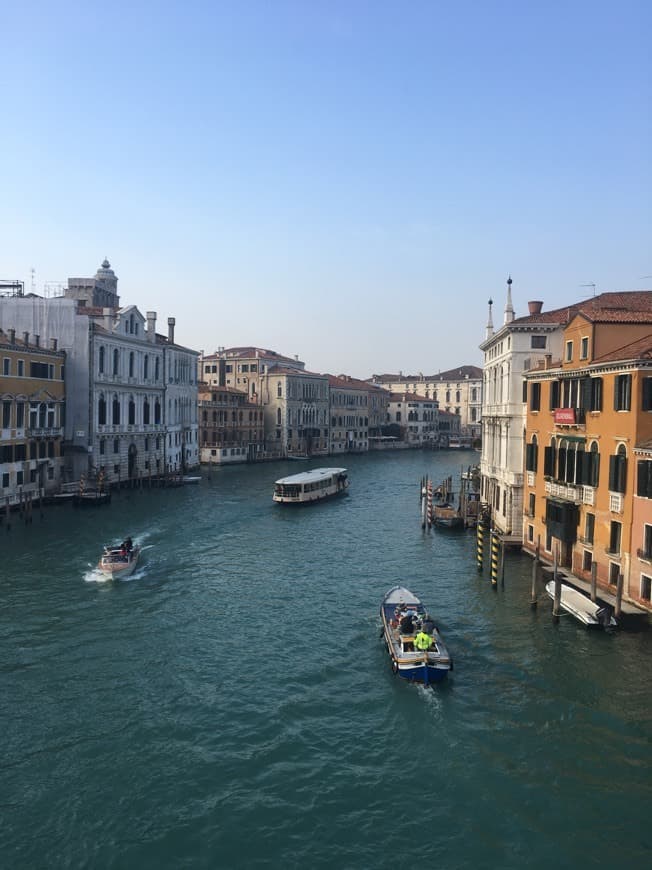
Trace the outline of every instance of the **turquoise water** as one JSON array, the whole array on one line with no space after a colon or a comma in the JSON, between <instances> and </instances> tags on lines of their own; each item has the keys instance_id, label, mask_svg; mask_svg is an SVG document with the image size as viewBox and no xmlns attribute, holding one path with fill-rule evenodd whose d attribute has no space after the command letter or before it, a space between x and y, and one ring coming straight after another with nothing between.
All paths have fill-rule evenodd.
<instances>
[{"instance_id":1,"label":"turquoise water","mask_svg":"<svg viewBox=\"0 0 652 870\"><path fill-rule=\"evenodd\" d=\"M651 634L589 633L566 617L553 624L545 596L536 612L530 609L530 560L517 554L508 558L504 588L495 589L475 569L475 533L421 532L418 483L426 472L437 482L479 454L409 453L346 457L351 483L349 496L303 509L272 504L273 480L319 464L282 463L217 470L197 487L118 494L110 507L84 511L57 506L25 528L15 516L11 533L0 525L0 674L2 743L0 861L4 867L216 868L264 867L411 868L418 860L442 868L647 867L652 843L650 765ZM413 589L433 611L456 663L449 683L426 689L395 679L379 634L378 606L385 591L399 581ZM101 584L93 570L102 544L129 534L143 546L142 564L130 580Z\"/></svg>"}]
</instances>

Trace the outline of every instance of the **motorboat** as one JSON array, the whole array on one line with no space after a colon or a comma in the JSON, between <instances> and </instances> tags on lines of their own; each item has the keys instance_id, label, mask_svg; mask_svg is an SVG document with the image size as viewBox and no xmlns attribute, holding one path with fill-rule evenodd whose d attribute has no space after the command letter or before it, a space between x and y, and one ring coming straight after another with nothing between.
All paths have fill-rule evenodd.
<instances>
[{"instance_id":1,"label":"motorboat","mask_svg":"<svg viewBox=\"0 0 652 870\"><path fill-rule=\"evenodd\" d=\"M319 468L305 472L288 476L277 480L274 487L273 500L278 503L291 504L303 504L312 503L343 494L347 491L349 485L347 468Z\"/></svg>"},{"instance_id":2,"label":"motorboat","mask_svg":"<svg viewBox=\"0 0 652 870\"><path fill-rule=\"evenodd\" d=\"M382 633L389 655L393 673L407 680L428 684L442 681L453 668L453 662L439 630L432 620L419 598L403 586L395 586L386 593L379 608L382 624Z\"/></svg>"},{"instance_id":3,"label":"motorboat","mask_svg":"<svg viewBox=\"0 0 652 870\"><path fill-rule=\"evenodd\" d=\"M607 606L602 606L595 602L591 601L590 597L574 587L561 583L560 607L583 624L590 627L617 628L617 622L612 613L612 609ZM546 584L545 589L550 598L554 600L555 596L555 581L551 580Z\"/></svg>"},{"instance_id":4,"label":"motorboat","mask_svg":"<svg viewBox=\"0 0 652 870\"><path fill-rule=\"evenodd\" d=\"M140 547L131 545L131 540L129 537L126 541L119 545L105 546L101 557L97 567L99 572L109 579L119 579L128 577L135 571L140 555Z\"/></svg>"}]
</instances>

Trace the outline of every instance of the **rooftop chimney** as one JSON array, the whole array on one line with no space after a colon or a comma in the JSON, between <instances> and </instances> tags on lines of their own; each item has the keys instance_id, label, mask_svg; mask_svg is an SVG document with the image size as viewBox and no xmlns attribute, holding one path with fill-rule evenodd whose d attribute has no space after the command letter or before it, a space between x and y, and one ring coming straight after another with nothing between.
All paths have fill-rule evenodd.
<instances>
[{"instance_id":1,"label":"rooftop chimney","mask_svg":"<svg viewBox=\"0 0 652 870\"><path fill-rule=\"evenodd\" d=\"M16 332L14 328L12 328L8 330L9 340L11 344L15 344L15 332Z\"/></svg>"},{"instance_id":2,"label":"rooftop chimney","mask_svg":"<svg viewBox=\"0 0 652 870\"><path fill-rule=\"evenodd\" d=\"M170 344L174 344L174 330L176 321L174 317L168 317L168 340Z\"/></svg>"},{"instance_id":3,"label":"rooftop chimney","mask_svg":"<svg viewBox=\"0 0 652 870\"><path fill-rule=\"evenodd\" d=\"M28 331L24 331L26 332L23 332L23 340L26 347L29 343L30 334Z\"/></svg>"},{"instance_id":4,"label":"rooftop chimney","mask_svg":"<svg viewBox=\"0 0 652 870\"><path fill-rule=\"evenodd\" d=\"M35 334L34 337L34 342L36 347L40 347L40 336L39 334Z\"/></svg>"},{"instance_id":5,"label":"rooftop chimney","mask_svg":"<svg viewBox=\"0 0 652 870\"><path fill-rule=\"evenodd\" d=\"M147 326L147 340L152 343L156 342L155 341L155 329L156 325L157 313L152 311L146 312Z\"/></svg>"},{"instance_id":6,"label":"rooftop chimney","mask_svg":"<svg viewBox=\"0 0 652 870\"><path fill-rule=\"evenodd\" d=\"M543 301L528 301L528 310L530 315L540 314L542 310Z\"/></svg>"}]
</instances>

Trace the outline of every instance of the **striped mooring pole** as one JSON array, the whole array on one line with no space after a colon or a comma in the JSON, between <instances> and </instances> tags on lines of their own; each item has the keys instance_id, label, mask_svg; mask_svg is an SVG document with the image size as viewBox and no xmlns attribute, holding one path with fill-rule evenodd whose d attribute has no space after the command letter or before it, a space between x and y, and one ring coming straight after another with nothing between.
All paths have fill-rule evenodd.
<instances>
[{"instance_id":1,"label":"striped mooring pole","mask_svg":"<svg viewBox=\"0 0 652 870\"><path fill-rule=\"evenodd\" d=\"M492 586L496 587L498 578L499 566L500 541L498 533L492 528L491 535L491 580Z\"/></svg>"},{"instance_id":2,"label":"striped mooring pole","mask_svg":"<svg viewBox=\"0 0 652 870\"><path fill-rule=\"evenodd\" d=\"M479 573L483 573L484 563L484 546L485 526L484 517L480 513L478 520L476 529L477 537L477 569Z\"/></svg>"}]
</instances>

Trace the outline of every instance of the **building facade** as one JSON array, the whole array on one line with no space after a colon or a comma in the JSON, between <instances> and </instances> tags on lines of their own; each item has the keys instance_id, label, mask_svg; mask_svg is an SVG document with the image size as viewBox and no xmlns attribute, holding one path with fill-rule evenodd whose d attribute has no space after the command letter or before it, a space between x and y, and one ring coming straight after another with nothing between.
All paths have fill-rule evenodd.
<instances>
[{"instance_id":1,"label":"building facade","mask_svg":"<svg viewBox=\"0 0 652 870\"><path fill-rule=\"evenodd\" d=\"M71 279L62 297L45 298L32 294L0 298L0 328L11 326L49 340L57 338L60 348L66 351L65 383L66 409L64 432L65 477L76 481L82 474L91 480L102 471L109 482L119 482L198 464L197 399L197 353L174 344L173 335L161 336L155 332L156 312L148 312L146 319L135 306L120 307L117 292L117 278L106 259L93 279Z\"/></svg>"},{"instance_id":2,"label":"building facade","mask_svg":"<svg viewBox=\"0 0 652 870\"><path fill-rule=\"evenodd\" d=\"M264 409L265 439L265 451L272 456L323 456L329 454L329 432L330 420L328 376L279 365L267 366L259 381L260 400Z\"/></svg>"},{"instance_id":3,"label":"building facade","mask_svg":"<svg viewBox=\"0 0 652 870\"><path fill-rule=\"evenodd\" d=\"M461 425L460 434L473 439L479 439L482 435L481 419L482 415L482 368L467 365L436 374L426 376L422 374L404 376L401 372L397 375L391 374L373 375L370 382L395 393L407 393L435 401L441 409L459 416Z\"/></svg>"},{"instance_id":4,"label":"building facade","mask_svg":"<svg viewBox=\"0 0 652 870\"><path fill-rule=\"evenodd\" d=\"M256 403L248 401L247 394L231 387L220 387L201 384L199 392L200 451L200 461L205 464L226 464L258 460L263 457L264 443L264 416L262 407Z\"/></svg>"},{"instance_id":5,"label":"building facade","mask_svg":"<svg viewBox=\"0 0 652 870\"><path fill-rule=\"evenodd\" d=\"M401 439L410 445L416 447L429 445L433 446L439 443L439 410L435 401L425 399L410 391L394 392L389 394L388 409L388 423L400 427Z\"/></svg>"},{"instance_id":6,"label":"building facade","mask_svg":"<svg viewBox=\"0 0 652 870\"><path fill-rule=\"evenodd\" d=\"M365 452L369 450L369 385L365 382L343 375L336 376L328 375L330 415L330 443L329 452L332 454L348 452Z\"/></svg>"},{"instance_id":7,"label":"building facade","mask_svg":"<svg viewBox=\"0 0 652 870\"><path fill-rule=\"evenodd\" d=\"M604 295L584 305L563 330L563 353L561 361L545 360L539 368L529 371L525 378L527 407L525 449L524 549L534 552L539 543L541 557L551 562L556 555L559 564L587 581L595 569L598 586L615 592L619 575L623 575L625 599L640 602L643 569L638 559L638 550L644 551L646 496L639 496L638 517L634 523L635 494L639 491L639 460L634 451L638 444L647 444L652 438L652 298L625 300L631 306L638 303L640 310L604 306ZM612 298L628 294L609 294Z\"/></svg>"},{"instance_id":8,"label":"building facade","mask_svg":"<svg viewBox=\"0 0 652 870\"><path fill-rule=\"evenodd\" d=\"M57 339L51 339L49 348L41 346L40 335L31 340L29 334L24 333L22 339L17 339L15 329L0 331L0 404L1 408L0 443L0 507L17 505L26 497L37 498L57 491L63 479L63 444L65 408L65 352L57 349Z\"/></svg>"}]
</instances>

